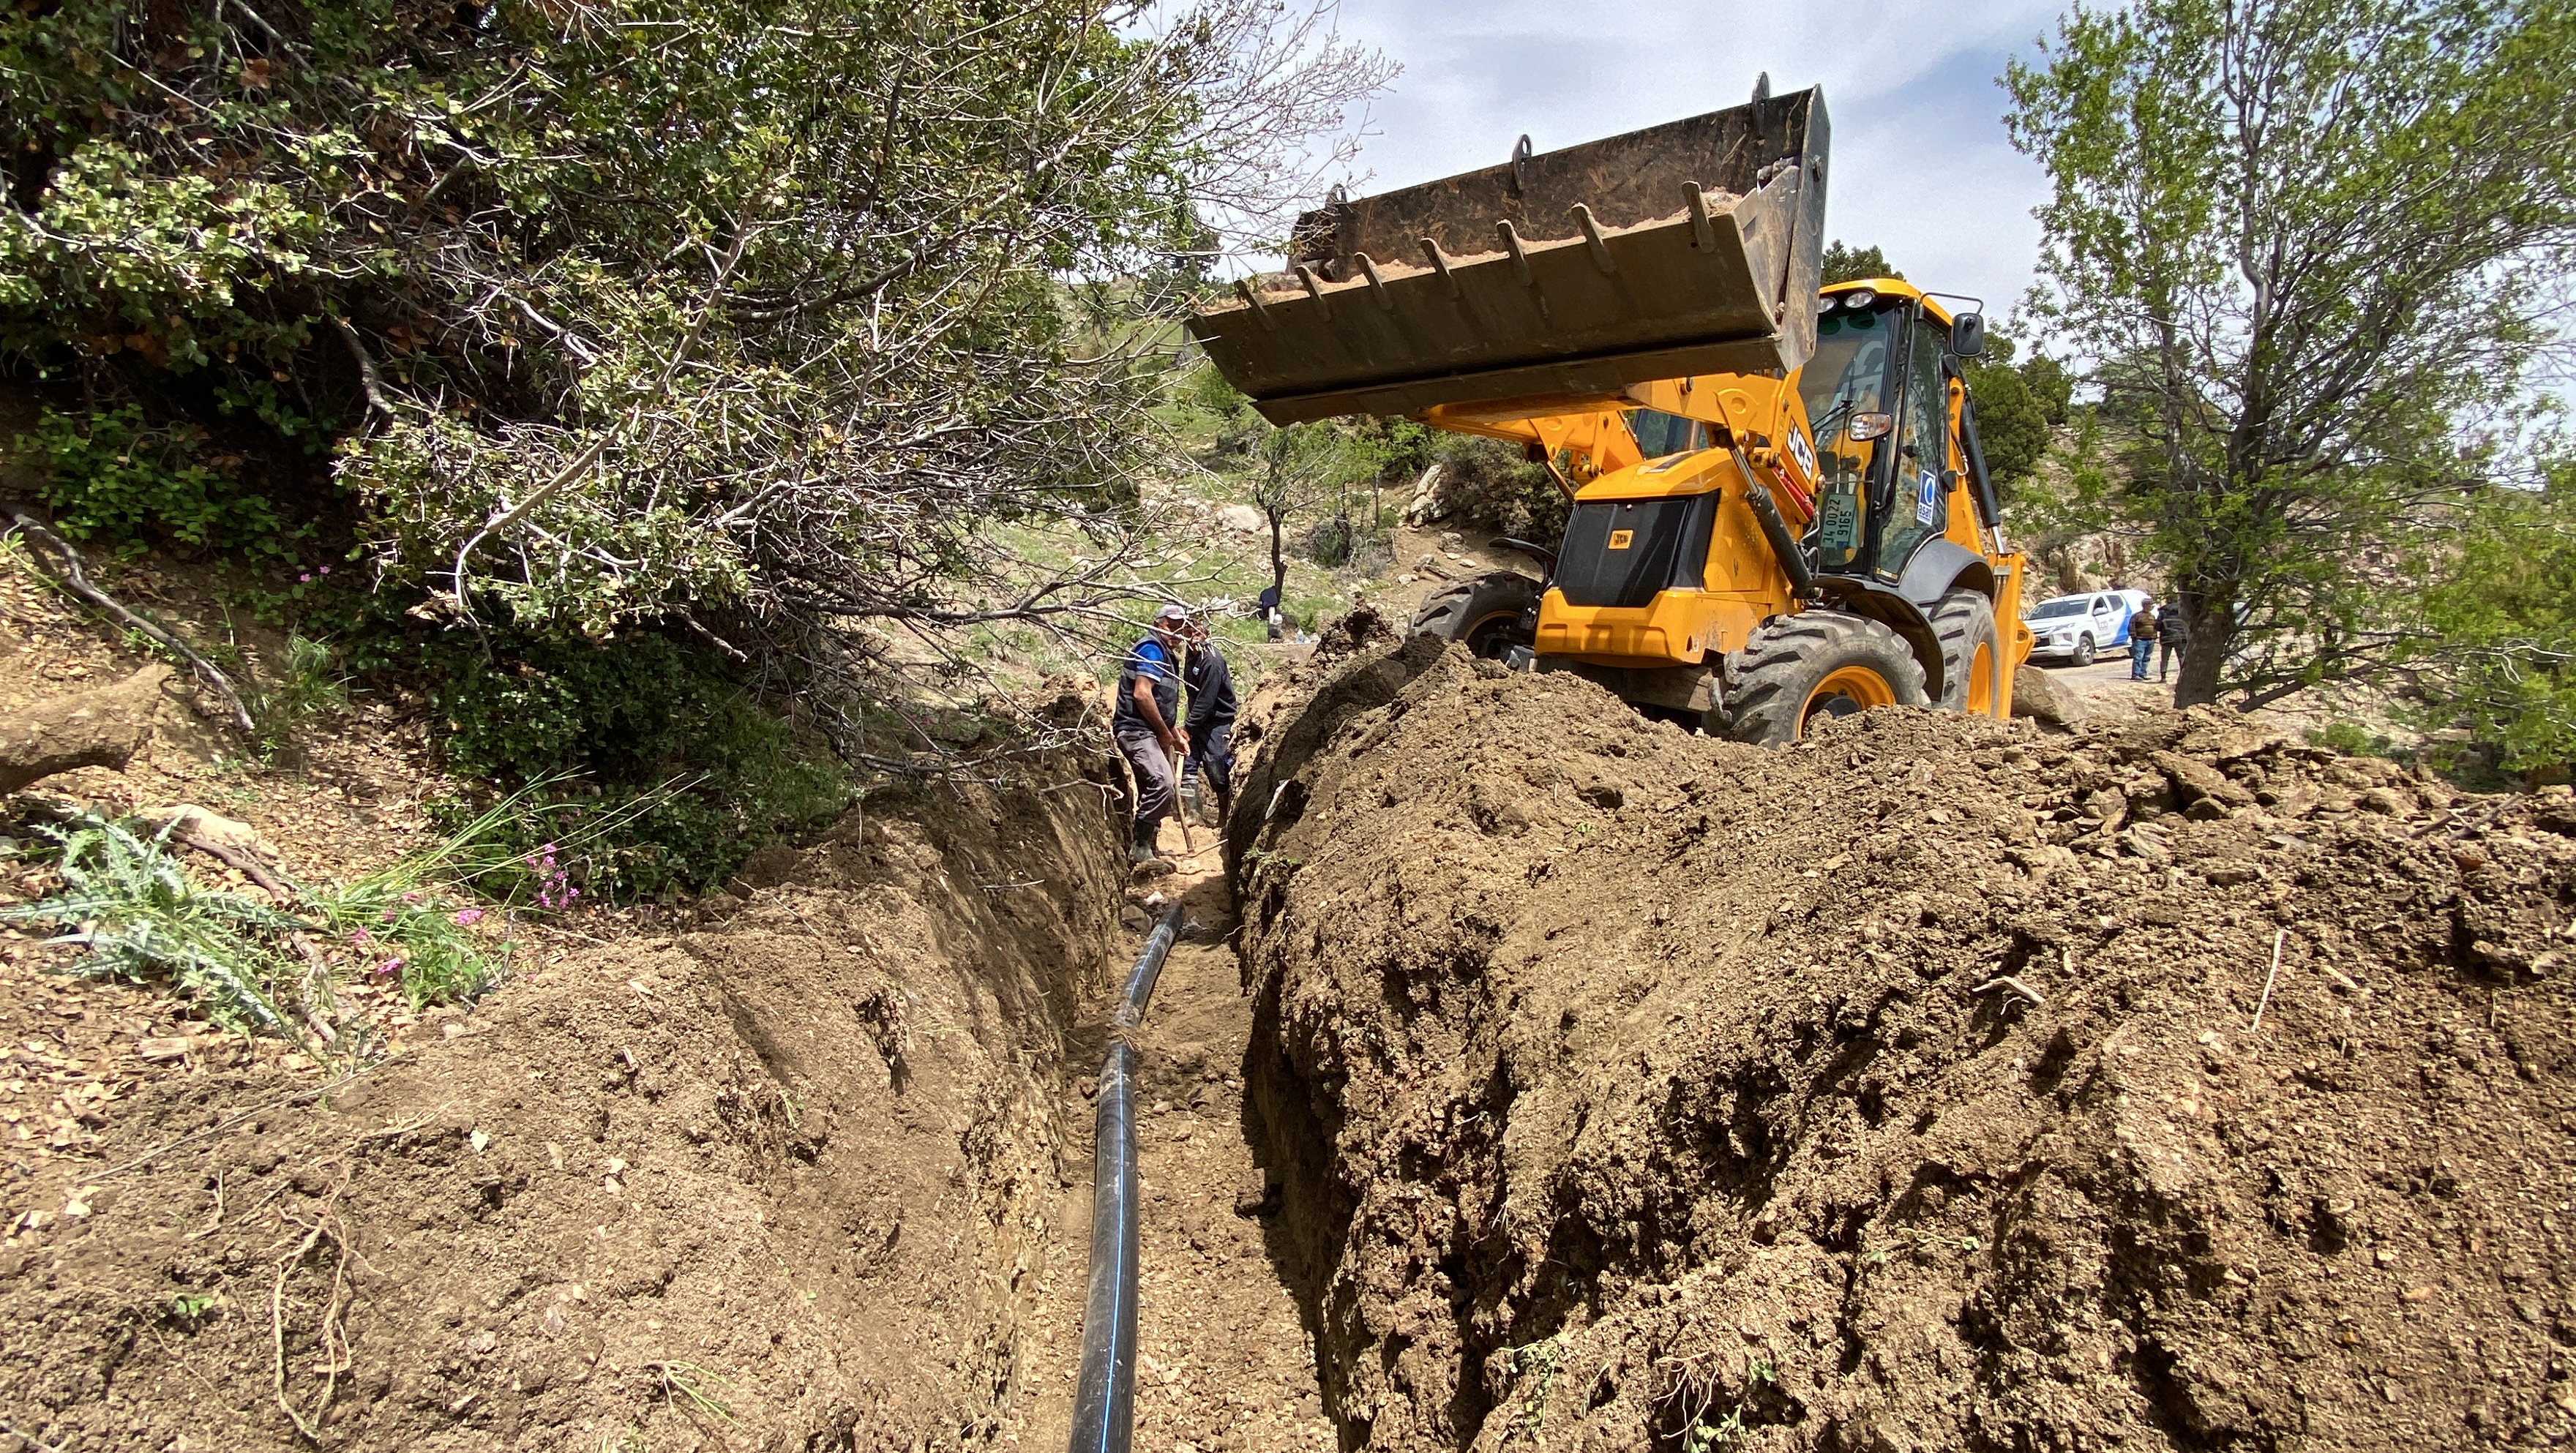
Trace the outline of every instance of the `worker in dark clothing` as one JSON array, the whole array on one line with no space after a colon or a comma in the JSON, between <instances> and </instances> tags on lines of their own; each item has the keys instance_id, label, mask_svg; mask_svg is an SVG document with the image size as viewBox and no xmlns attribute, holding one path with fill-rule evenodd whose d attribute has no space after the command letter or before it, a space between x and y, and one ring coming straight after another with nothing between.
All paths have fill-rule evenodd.
<instances>
[{"instance_id":1,"label":"worker in dark clothing","mask_svg":"<svg viewBox=\"0 0 2576 1453\"><path fill-rule=\"evenodd\" d=\"M1113 713L1113 737L1135 773L1136 803L1131 832L1131 861L1142 863L1154 857L1159 821L1175 806L1176 764L1183 753L1183 741L1178 731L1182 661L1188 612L1178 604L1162 606L1148 634L1131 650L1122 666Z\"/></svg>"},{"instance_id":2,"label":"worker in dark clothing","mask_svg":"<svg viewBox=\"0 0 2576 1453\"><path fill-rule=\"evenodd\" d=\"M2129 625L2132 660L2131 681L2148 682L2147 669L2154 654L2159 632L2159 617L2154 608L2154 601L2150 596L2133 612Z\"/></svg>"},{"instance_id":3,"label":"worker in dark clothing","mask_svg":"<svg viewBox=\"0 0 2576 1453\"><path fill-rule=\"evenodd\" d=\"M1227 662L1212 643L1204 622L1189 627L1187 657L1183 680L1190 697L1186 723L1190 761L1203 776L1214 797L1218 824L1221 830L1231 812L1231 732L1238 705Z\"/></svg>"},{"instance_id":4,"label":"worker in dark clothing","mask_svg":"<svg viewBox=\"0 0 2576 1453\"><path fill-rule=\"evenodd\" d=\"M2188 627L2180 603L2167 603L2157 611L2159 629L2158 640L2161 650L2157 680L2164 681L2188 645Z\"/></svg>"}]
</instances>

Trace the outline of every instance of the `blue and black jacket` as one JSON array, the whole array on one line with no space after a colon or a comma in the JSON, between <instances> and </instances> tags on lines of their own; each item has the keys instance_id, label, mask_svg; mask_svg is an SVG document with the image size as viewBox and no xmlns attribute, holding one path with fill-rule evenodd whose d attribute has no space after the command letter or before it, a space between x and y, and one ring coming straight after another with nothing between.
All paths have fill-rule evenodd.
<instances>
[{"instance_id":1,"label":"blue and black jacket","mask_svg":"<svg viewBox=\"0 0 2576 1453\"><path fill-rule=\"evenodd\" d=\"M1134 699L1134 685L1139 678L1150 679L1156 704L1166 726L1178 732L1181 724L1179 712L1180 674L1174 664L1172 650L1151 634L1130 651L1123 665L1117 686L1112 729L1151 732L1151 727L1139 712Z\"/></svg>"}]
</instances>

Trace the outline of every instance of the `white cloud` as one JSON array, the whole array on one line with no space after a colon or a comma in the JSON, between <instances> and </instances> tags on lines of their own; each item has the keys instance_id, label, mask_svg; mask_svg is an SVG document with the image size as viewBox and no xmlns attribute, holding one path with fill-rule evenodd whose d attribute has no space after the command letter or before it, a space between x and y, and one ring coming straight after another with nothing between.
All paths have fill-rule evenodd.
<instances>
[{"instance_id":1,"label":"white cloud","mask_svg":"<svg viewBox=\"0 0 2576 1453\"><path fill-rule=\"evenodd\" d=\"M2053 23L2058 3L2021 0L1967 7L1916 0L1796 7L1723 3L1646 6L1571 3L1567 0L1343 0L1339 16L1344 34L1377 46L1406 68L1374 112L1355 193L1384 190L1501 162L1524 132L1544 151L1743 102L1757 73L1768 71L1776 93L1822 84L1834 132L1828 235L1878 245L1921 286L1984 296L1999 319L2027 288L2039 233L2029 211L2047 195L2043 174L2010 147L2000 120L2006 99L1993 79Z\"/></svg>"}]
</instances>

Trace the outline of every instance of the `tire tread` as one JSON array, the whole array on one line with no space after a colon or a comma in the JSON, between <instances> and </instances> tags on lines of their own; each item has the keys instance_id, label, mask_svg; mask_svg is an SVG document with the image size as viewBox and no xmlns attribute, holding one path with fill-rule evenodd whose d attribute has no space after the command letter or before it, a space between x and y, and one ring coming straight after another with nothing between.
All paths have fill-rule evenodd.
<instances>
[{"instance_id":1,"label":"tire tread","mask_svg":"<svg viewBox=\"0 0 2576 1453\"><path fill-rule=\"evenodd\" d=\"M1727 712L1730 736L1742 741L1784 743L1797 738L1798 715L1821 672L1815 668L1820 658L1843 658L1865 651L1885 658L1870 664L1884 666L1901 704L1924 704L1924 671L1900 638L1884 624L1844 611L1817 608L1778 618L1757 629L1733 662Z\"/></svg>"}]
</instances>

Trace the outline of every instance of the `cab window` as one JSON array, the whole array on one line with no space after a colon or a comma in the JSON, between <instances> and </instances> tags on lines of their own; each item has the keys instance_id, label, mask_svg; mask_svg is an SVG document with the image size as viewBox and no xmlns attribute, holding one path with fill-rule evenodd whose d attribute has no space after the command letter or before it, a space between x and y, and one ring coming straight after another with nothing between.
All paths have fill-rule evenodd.
<instances>
[{"instance_id":1,"label":"cab window","mask_svg":"<svg viewBox=\"0 0 2576 1453\"><path fill-rule=\"evenodd\" d=\"M1897 331L1898 314L1885 302L1871 310L1836 310L1819 319L1817 347L1800 374L1799 387L1808 414L1819 461L1818 517L1810 536L1820 570L1839 573L1856 567L1863 552L1868 499L1864 487L1879 451L1889 443L1885 438L1866 440L1849 437L1853 418L1883 412L1892 337Z\"/></svg>"},{"instance_id":2,"label":"cab window","mask_svg":"<svg viewBox=\"0 0 2576 1453\"><path fill-rule=\"evenodd\" d=\"M1644 458L1653 459L1697 451L1708 447L1706 429L1700 422L1650 409L1640 409L1630 412L1629 424Z\"/></svg>"},{"instance_id":3,"label":"cab window","mask_svg":"<svg viewBox=\"0 0 2576 1453\"><path fill-rule=\"evenodd\" d=\"M1943 333L1928 315L1916 314L1905 354L1904 384L1898 446L1875 564L1877 573L1888 580L1896 579L1924 540L1941 534L1947 527L1947 493L1940 478L1947 466L1948 394L1942 366L1944 347Z\"/></svg>"}]
</instances>

